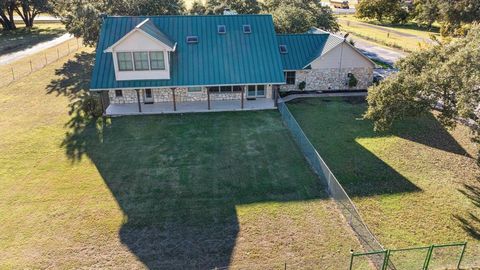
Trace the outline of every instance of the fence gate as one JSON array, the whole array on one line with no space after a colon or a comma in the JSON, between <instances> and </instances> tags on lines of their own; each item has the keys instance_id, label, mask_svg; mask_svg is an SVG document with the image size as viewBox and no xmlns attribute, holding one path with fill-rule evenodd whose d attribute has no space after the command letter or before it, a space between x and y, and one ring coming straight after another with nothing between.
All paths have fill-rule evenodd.
<instances>
[{"instance_id":1,"label":"fence gate","mask_svg":"<svg viewBox=\"0 0 480 270\"><path fill-rule=\"evenodd\" d=\"M400 249L392 249L377 251L362 253L351 253L350 270L369 270L373 269L382 270L407 270L416 269L420 270L451 269L459 269L464 255L467 242L462 243L457 243Z\"/></svg>"}]
</instances>

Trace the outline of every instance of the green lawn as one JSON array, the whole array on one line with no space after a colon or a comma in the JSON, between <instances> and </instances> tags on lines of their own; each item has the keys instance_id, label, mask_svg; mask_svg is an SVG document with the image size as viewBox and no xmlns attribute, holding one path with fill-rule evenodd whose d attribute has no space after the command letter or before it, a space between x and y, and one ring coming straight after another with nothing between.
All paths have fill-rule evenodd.
<instances>
[{"instance_id":1,"label":"green lawn","mask_svg":"<svg viewBox=\"0 0 480 270\"><path fill-rule=\"evenodd\" d=\"M89 123L78 112L78 102L88 85L93 55L90 48L83 53L54 63L3 89L0 94L0 207L0 268L139 268L190 269L194 267L237 266L250 269L282 268L285 261L291 267L339 269L348 267L350 249L360 250L359 245L341 217L335 205L326 195L323 188L300 154L276 111L124 117Z\"/></svg>"},{"instance_id":2,"label":"green lawn","mask_svg":"<svg viewBox=\"0 0 480 270\"><path fill-rule=\"evenodd\" d=\"M332 98L328 99L307 99L292 101L288 106L312 142L350 195L362 214L366 222L387 248L395 248L451 242L468 241L468 251L464 265L480 265L480 211L480 171L475 163L476 149L469 139L469 133L466 127L460 126L452 131L445 130L433 115L403 121L397 124L387 133L375 133L371 122L361 118L367 107L362 98Z\"/></svg>"},{"instance_id":3,"label":"green lawn","mask_svg":"<svg viewBox=\"0 0 480 270\"><path fill-rule=\"evenodd\" d=\"M47 41L59 36L65 33L66 31L62 23L36 23L33 28L29 29L24 27L21 23L17 23L17 29L12 31L8 31L0 30L0 56L6 54L26 49L35 45L41 42Z\"/></svg>"},{"instance_id":4,"label":"green lawn","mask_svg":"<svg viewBox=\"0 0 480 270\"><path fill-rule=\"evenodd\" d=\"M382 24L373 20L368 21L359 19L351 14L346 15L337 15L342 31L351 33L354 39L364 39L376 43L380 45L402 50L409 52L416 51L423 48L428 47L431 42L430 39L432 35L440 39L439 30L438 26L428 30L417 26L413 21L402 25L398 24Z\"/></svg>"}]
</instances>

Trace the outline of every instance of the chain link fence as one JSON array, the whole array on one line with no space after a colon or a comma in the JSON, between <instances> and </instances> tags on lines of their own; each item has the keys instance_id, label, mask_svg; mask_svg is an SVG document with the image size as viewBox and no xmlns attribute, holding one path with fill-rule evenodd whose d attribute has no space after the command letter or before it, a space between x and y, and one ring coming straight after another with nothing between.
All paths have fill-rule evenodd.
<instances>
[{"instance_id":1,"label":"chain link fence","mask_svg":"<svg viewBox=\"0 0 480 270\"><path fill-rule=\"evenodd\" d=\"M369 229L363 220L355 206L341 185L305 134L289 110L284 101L280 99L278 104L278 108L285 124L290 131L305 157L315 172L326 186L331 196L337 204L348 223L350 225L361 244L366 251L384 250L384 248ZM384 258L383 253L373 253L369 255L369 261L366 265L372 264L378 269L383 268Z\"/></svg>"},{"instance_id":2,"label":"chain link fence","mask_svg":"<svg viewBox=\"0 0 480 270\"><path fill-rule=\"evenodd\" d=\"M70 39L58 45L44 50L40 52L35 54L18 60L13 62L13 63L0 66L0 86L5 86L26 76L37 70L41 69L63 57L64 57L78 50L81 46L81 40L77 39Z\"/></svg>"},{"instance_id":3,"label":"chain link fence","mask_svg":"<svg viewBox=\"0 0 480 270\"><path fill-rule=\"evenodd\" d=\"M363 253L352 253L350 265L350 270L363 270L372 269L368 264L372 255L382 256L383 262L381 270L386 270L391 268L391 262L395 261L395 269L400 270L419 269L424 270L433 269L460 269L466 248L466 243L451 243L453 244L436 245L421 247L385 250Z\"/></svg>"}]
</instances>

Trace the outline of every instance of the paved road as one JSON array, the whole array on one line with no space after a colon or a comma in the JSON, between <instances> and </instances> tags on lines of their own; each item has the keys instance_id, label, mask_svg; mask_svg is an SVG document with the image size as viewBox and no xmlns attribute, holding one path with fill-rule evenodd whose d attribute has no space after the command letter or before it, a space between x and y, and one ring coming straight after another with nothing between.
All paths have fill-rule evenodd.
<instances>
[{"instance_id":1,"label":"paved road","mask_svg":"<svg viewBox=\"0 0 480 270\"><path fill-rule=\"evenodd\" d=\"M63 35L52 40L40 43L30 48L20 51L15 52L1 56L0 57L0 65L5 65L20 59L39 52L48 48L53 47L63 42L72 38L74 37L70 34L67 33Z\"/></svg>"}]
</instances>

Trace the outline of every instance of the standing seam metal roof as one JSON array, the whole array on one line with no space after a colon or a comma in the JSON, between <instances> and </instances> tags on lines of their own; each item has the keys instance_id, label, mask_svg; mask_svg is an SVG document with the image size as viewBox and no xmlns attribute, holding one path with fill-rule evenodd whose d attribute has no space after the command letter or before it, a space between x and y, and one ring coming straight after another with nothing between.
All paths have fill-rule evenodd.
<instances>
[{"instance_id":1,"label":"standing seam metal roof","mask_svg":"<svg viewBox=\"0 0 480 270\"><path fill-rule=\"evenodd\" d=\"M271 15L242 15L220 16L211 15L207 16L151 16L129 17L105 17L101 30L96 52L96 61L92 77L91 90L123 88L168 87L222 85L241 84L284 84L282 62L278 49L277 40ZM158 30L172 41L177 43L176 51L170 54L170 70L171 78L167 80L138 80L116 81L112 55L103 51L112 45L146 19L149 20ZM199 44L186 44L185 37L193 34L199 37ZM228 30L226 34L217 34L217 26L221 24L226 26ZM252 34L243 34L243 24L251 24Z\"/></svg>"},{"instance_id":2,"label":"standing seam metal roof","mask_svg":"<svg viewBox=\"0 0 480 270\"><path fill-rule=\"evenodd\" d=\"M282 65L284 70L301 70L305 68L314 60L319 57L324 55L344 41L344 39L328 33L308 33L304 34L281 34L277 35L278 44L287 46L288 53L284 54L281 54Z\"/></svg>"}]
</instances>

